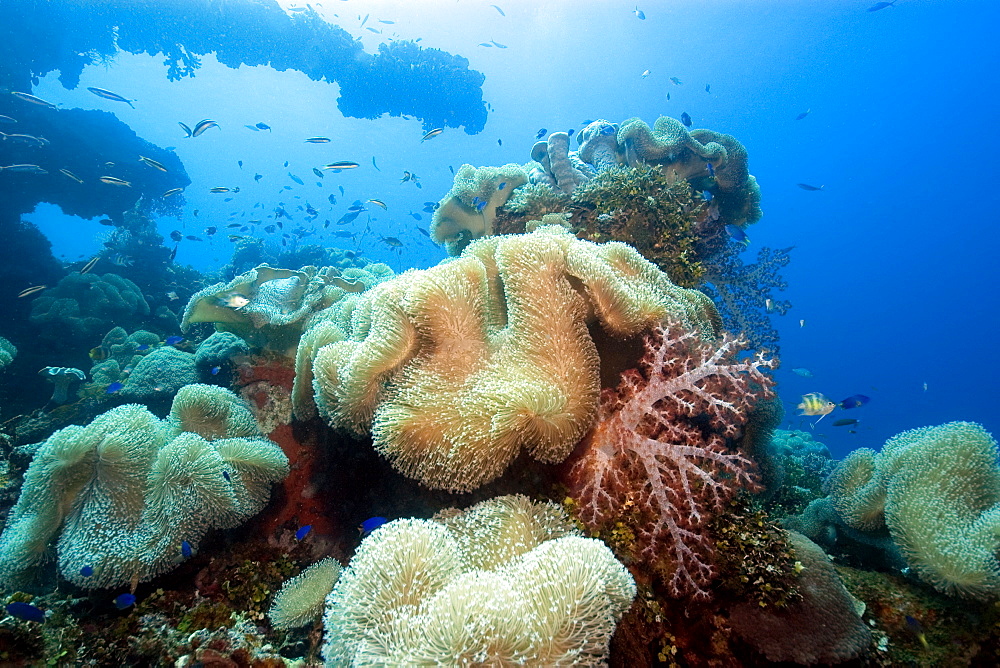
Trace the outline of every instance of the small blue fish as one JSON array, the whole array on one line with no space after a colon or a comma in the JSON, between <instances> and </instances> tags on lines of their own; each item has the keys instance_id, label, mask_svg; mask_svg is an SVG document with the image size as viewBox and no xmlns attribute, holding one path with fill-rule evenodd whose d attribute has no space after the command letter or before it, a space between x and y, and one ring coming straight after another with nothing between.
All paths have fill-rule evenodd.
<instances>
[{"instance_id":1,"label":"small blue fish","mask_svg":"<svg viewBox=\"0 0 1000 668\"><path fill-rule=\"evenodd\" d=\"M690 128L693 122L691 116L686 112L682 112L680 119L682 124L689 128Z\"/></svg>"},{"instance_id":2,"label":"small blue fish","mask_svg":"<svg viewBox=\"0 0 1000 668\"><path fill-rule=\"evenodd\" d=\"M121 390L124 386L124 384L120 382L113 382L107 387L106 392L108 394L113 394Z\"/></svg>"},{"instance_id":3,"label":"small blue fish","mask_svg":"<svg viewBox=\"0 0 1000 668\"><path fill-rule=\"evenodd\" d=\"M568 137L572 137L575 132L575 128L570 128L567 133Z\"/></svg>"},{"instance_id":4,"label":"small blue fish","mask_svg":"<svg viewBox=\"0 0 1000 668\"><path fill-rule=\"evenodd\" d=\"M220 366L212 366L210 370L211 375L216 375L220 372L221 368Z\"/></svg>"},{"instance_id":5,"label":"small blue fish","mask_svg":"<svg viewBox=\"0 0 1000 668\"><path fill-rule=\"evenodd\" d=\"M844 409L848 409L860 407L870 402L870 397L862 394L855 394L843 400L839 403L840 407Z\"/></svg>"},{"instance_id":6,"label":"small blue fish","mask_svg":"<svg viewBox=\"0 0 1000 668\"><path fill-rule=\"evenodd\" d=\"M475 196L472 201L472 207L477 208L482 200L479 196Z\"/></svg>"},{"instance_id":7,"label":"small blue fish","mask_svg":"<svg viewBox=\"0 0 1000 668\"><path fill-rule=\"evenodd\" d=\"M645 20L646 17L643 11L642 11L637 6L633 12L639 20Z\"/></svg>"},{"instance_id":8,"label":"small blue fish","mask_svg":"<svg viewBox=\"0 0 1000 668\"><path fill-rule=\"evenodd\" d=\"M409 214L408 215L412 217L416 220L422 220L422 216L418 213L413 212L409 212Z\"/></svg>"},{"instance_id":9,"label":"small blue fish","mask_svg":"<svg viewBox=\"0 0 1000 668\"><path fill-rule=\"evenodd\" d=\"M150 346L149 344L141 344L137 346L137 350L140 351L144 351L149 350Z\"/></svg>"},{"instance_id":10,"label":"small blue fish","mask_svg":"<svg viewBox=\"0 0 1000 668\"><path fill-rule=\"evenodd\" d=\"M713 198L713 197L712 193L708 190L704 190L701 194L703 201L707 202L711 202Z\"/></svg>"},{"instance_id":11,"label":"small blue fish","mask_svg":"<svg viewBox=\"0 0 1000 668\"><path fill-rule=\"evenodd\" d=\"M506 186L508 184L505 182L501 182L498 186L498 191L502 191Z\"/></svg>"},{"instance_id":12,"label":"small blue fish","mask_svg":"<svg viewBox=\"0 0 1000 668\"><path fill-rule=\"evenodd\" d=\"M190 545L186 540L182 540L180 547L180 552L184 558L189 558L192 553L192 549Z\"/></svg>"},{"instance_id":13,"label":"small blue fish","mask_svg":"<svg viewBox=\"0 0 1000 668\"><path fill-rule=\"evenodd\" d=\"M359 527L362 537L366 536L379 527L388 522L387 518L377 516L365 520Z\"/></svg>"},{"instance_id":14,"label":"small blue fish","mask_svg":"<svg viewBox=\"0 0 1000 668\"><path fill-rule=\"evenodd\" d=\"M123 610L133 605L137 599L132 593L122 593L113 600L114 605L120 610Z\"/></svg>"},{"instance_id":15,"label":"small blue fish","mask_svg":"<svg viewBox=\"0 0 1000 668\"><path fill-rule=\"evenodd\" d=\"M873 12L878 11L885 8L894 6L894 5L897 0L892 0L888 2L878 2L874 5L870 7L865 11L869 12Z\"/></svg>"},{"instance_id":16,"label":"small blue fish","mask_svg":"<svg viewBox=\"0 0 1000 668\"><path fill-rule=\"evenodd\" d=\"M266 130L270 131L271 127L262 122L259 122L254 125L260 130Z\"/></svg>"},{"instance_id":17,"label":"small blue fish","mask_svg":"<svg viewBox=\"0 0 1000 668\"><path fill-rule=\"evenodd\" d=\"M167 337L165 341L165 345L170 346L176 345L184 341L184 337L175 335Z\"/></svg>"},{"instance_id":18,"label":"small blue fish","mask_svg":"<svg viewBox=\"0 0 1000 668\"><path fill-rule=\"evenodd\" d=\"M223 470L222 474L224 478L227 482L231 482L231 477L229 473L230 472Z\"/></svg>"},{"instance_id":19,"label":"small blue fish","mask_svg":"<svg viewBox=\"0 0 1000 668\"><path fill-rule=\"evenodd\" d=\"M482 212L486 206L487 205L487 201L483 200L476 206L477 211Z\"/></svg>"},{"instance_id":20,"label":"small blue fish","mask_svg":"<svg viewBox=\"0 0 1000 668\"><path fill-rule=\"evenodd\" d=\"M726 232L733 241L743 244L747 246L751 243L749 238L743 229L735 225L729 224L725 226Z\"/></svg>"},{"instance_id":21,"label":"small blue fish","mask_svg":"<svg viewBox=\"0 0 1000 668\"><path fill-rule=\"evenodd\" d=\"M310 532L313 526L309 525L304 525L297 530L295 534L296 539L302 541Z\"/></svg>"},{"instance_id":22,"label":"small blue fish","mask_svg":"<svg viewBox=\"0 0 1000 668\"><path fill-rule=\"evenodd\" d=\"M715 175L716 175L714 166L711 162L707 162L709 163L706 163L706 169L708 170L711 177L715 177Z\"/></svg>"},{"instance_id":23,"label":"small blue fish","mask_svg":"<svg viewBox=\"0 0 1000 668\"><path fill-rule=\"evenodd\" d=\"M16 618L27 621L31 621L39 623L44 622L45 618L44 612L36 606L22 602L13 602L6 605L5 609L8 614Z\"/></svg>"},{"instance_id":24,"label":"small blue fish","mask_svg":"<svg viewBox=\"0 0 1000 668\"><path fill-rule=\"evenodd\" d=\"M536 139L540 139L545 136L546 132L547 134L547 129L545 128L541 128L536 134Z\"/></svg>"},{"instance_id":25,"label":"small blue fish","mask_svg":"<svg viewBox=\"0 0 1000 668\"><path fill-rule=\"evenodd\" d=\"M95 571L92 566L87 565L80 569L80 575L84 577L91 577Z\"/></svg>"},{"instance_id":26,"label":"small blue fish","mask_svg":"<svg viewBox=\"0 0 1000 668\"><path fill-rule=\"evenodd\" d=\"M293 181L299 185L304 185L304 184L303 180L295 175L294 175L289 172L288 175Z\"/></svg>"}]
</instances>

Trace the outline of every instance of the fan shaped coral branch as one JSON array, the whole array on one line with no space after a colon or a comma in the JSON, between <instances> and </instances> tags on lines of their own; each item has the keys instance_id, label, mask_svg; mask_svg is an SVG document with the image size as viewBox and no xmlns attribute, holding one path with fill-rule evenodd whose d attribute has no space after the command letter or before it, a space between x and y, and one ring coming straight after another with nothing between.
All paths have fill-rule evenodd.
<instances>
[{"instance_id":1,"label":"fan shaped coral branch","mask_svg":"<svg viewBox=\"0 0 1000 668\"><path fill-rule=\"evenodd\" d=\"M704 587L712 575L712 547L701 530L713 512L719 509L740 488L754 488L751 461L727 447L740 433L755 400L768 396L773 382L762 370L774 368L777 362L765 359L761 353L741 360L747 342L725 335L717 344L701 340L695 333L676 327L670 330L657 329L646 338L646 354L638 367L623 374L619 388L603 392L597 425L586 437L568 473L571 494L577 504L580 519L591 528L600 528L623 517L638 515L637 538L643 558L667 573L673 595L693 594L707 597Z\"/></svg>"}]
</instances>

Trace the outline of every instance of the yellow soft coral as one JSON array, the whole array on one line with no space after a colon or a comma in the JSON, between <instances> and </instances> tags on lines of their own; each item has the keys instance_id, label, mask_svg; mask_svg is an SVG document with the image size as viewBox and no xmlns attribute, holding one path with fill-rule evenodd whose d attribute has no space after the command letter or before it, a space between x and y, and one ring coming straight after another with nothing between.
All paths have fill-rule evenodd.
<instances>
[{"instance_id":1,"label":"yellow soft coral","mask_svg":"<svg viewBox=\"0 0 1000 668\"><path fill-rule=\"evenodd\" d=\"M371 431L375 445L399 470L433 488L467 492L500 476L523 447L540 462L562 462L593 422L600 385L599 355L587 325L598 322L612 338L637 334L669 315L705 335L712 336L712 305L702 294L679 288L633 249L621 243L599 245L577 239L561 228L545 227L531 234L489 238L472 243L461 257L428 270L408 272L359 296L349 316L338 323L346 337L319 347L312 359L311 373L319 412L336 426L360 433ZM309 358L299 358L299 373L305 373Z\"/></svg>"}]
</instances>

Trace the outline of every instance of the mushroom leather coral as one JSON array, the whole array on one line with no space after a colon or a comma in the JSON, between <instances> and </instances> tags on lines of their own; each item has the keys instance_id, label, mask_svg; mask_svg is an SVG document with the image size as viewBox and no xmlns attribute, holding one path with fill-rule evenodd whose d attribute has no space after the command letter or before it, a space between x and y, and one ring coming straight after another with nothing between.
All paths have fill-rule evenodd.
<instances>
[{"instance_id":1,"label":"mushroom leather coral","mask_svg":"<svg viewBox=\"0 0 1000 668\"><path fill-rule=\"evenodd\" d=\"M646 338L646 351L639 368L624 372L619 388L602 392L598 421L577 452L566 476L572 497L578 505L579 518L591 528L601 528L621 518L637 516L636 537L644 559L659 572L666 572L673 595L708 596L705 586L712 576L712 546L702 530L709 517L742 487L753 488L752 462L728 447L739 435L755 400L773 396L769 389L774 383L762 370L776 367L776 360L765 360L761 353L741 360L738 355L746 348L745 341L726 335L718 342L701 341L695 333L675 326L669 330L657 329Z\"/></svg>"},{"instance_id":2,"label":"mushroom leather coral","mask_svg":"<svg viewBox=\"0 0 1000 668\"><path fill-rule=\"evenodd\" d=\"M523 447L540 462L562 462L594 422L600 385L598 352L588 330L589 322L599 322L610 336L619 338L638 334L670 315L694 330L711 334L712 305L699 293L678 287L633 249L620 243L598 245L576 239L562 228L546 227L531 234L489 238L473 243L460 258L428 270L408 272L365 293L343 327L353 329L346 339L320 347L311 363L318 410L336 426L362 433L371 429L375 447L402 472L433 488L467 492L501 475Z\"/></svg>"}]
</instances>

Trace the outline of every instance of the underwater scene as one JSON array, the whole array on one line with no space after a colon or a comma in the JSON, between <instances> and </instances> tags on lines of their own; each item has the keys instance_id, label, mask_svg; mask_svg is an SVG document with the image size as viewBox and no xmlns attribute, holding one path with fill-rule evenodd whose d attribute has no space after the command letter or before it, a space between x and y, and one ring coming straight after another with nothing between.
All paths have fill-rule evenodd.
<instances>
[{"instance_id":1,"label":"underwater scene","mask_svg":"<svg viewBox=\"0 0 1000 668\"><path fill-rule=\"evenodd\" d=\"M1000 666L1000 394L996 381L1000 129L997 124L1000 5L989 0L408 0L1 0L0 5L0 666L161 666L187 668L362 666Z\"/></svg>"}]
</instances>

